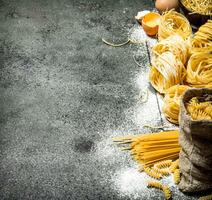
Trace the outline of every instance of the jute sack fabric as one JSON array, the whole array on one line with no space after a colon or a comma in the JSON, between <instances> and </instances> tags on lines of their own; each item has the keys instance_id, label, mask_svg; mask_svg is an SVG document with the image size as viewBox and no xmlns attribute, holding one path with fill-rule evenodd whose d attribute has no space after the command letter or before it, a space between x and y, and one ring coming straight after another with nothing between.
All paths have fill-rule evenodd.
<instances>
[{"instance_id":1,"label":"jute sack fabric","mask_svg":"<svg viewBox=\"0 0 212 200\"><path fill-rule=\"evenodd\" d=\"M179 189L185 192L193 192L205 190L212 188L212 120L192 120L192 119L187 112L186 107L186 103L188 103L191 98L196 97L206 101L212 101L212 89L205 89L190 89L186 91L181 100L180 111L180 133L179 142L182 148L180 152L179 160L180 162L181 180L179 184Z\"/></svg>"}]
</instances>

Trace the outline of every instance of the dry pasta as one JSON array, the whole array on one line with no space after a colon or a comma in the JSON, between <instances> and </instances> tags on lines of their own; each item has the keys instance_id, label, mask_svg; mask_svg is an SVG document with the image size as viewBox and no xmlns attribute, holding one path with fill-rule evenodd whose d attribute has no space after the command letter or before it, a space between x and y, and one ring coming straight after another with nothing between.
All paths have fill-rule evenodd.
<instances>
[{"instance_id":1,"label":"dry pasta","mask_svg":"<svg viewBox=\"0 0 212 200\"><path fill-rule=\"evenodd\" d=\"M170 198L171 200L171 191L169 187L165 185L163 185L163 189L162 189L164 193L165 199L169 200Z\"/></svg>"},{"instance_id":2,"label":"dry pasta","mask_svg":"<svg viewBox=\"0 0 212 200\"><path fill-rule=\"evenodd\" d=\"M178 59L176 57L173 53L168 51L169 52L164 52L156 58L152 57L152 66L150 70L150 73L149 78L152 85L158 92L164 94L168 88L169 89L172 85L182 84L184 79L186 75L186 70L182 62Z\"/></svg>"},{"instance_id":3,"label":"dry pasta","mask_svg":"<svg viewBox=\"0 0 212 200\"><path fill-rule=\"evenodd\" d=\"M203 15L212 15L212 1L210 0L183 0L181 1L184 6L195 13L199 13Z\"/></svg>"},{"instance_id":4,"label":"dry pasta","mask_svg":"<svg viewBox=\"0 0 212 200\"><path fill-rule=\"evenodd\" d=\"M159 40L165 39L166 38L172 35L178 34L179 35L184 39L187 39L192 34L192 30L188 20L187 21L186 17L179 13L175 11L172 10L167 12L161 17L160 25L159 23L158 36Z\"/></svg>"},{"instance_id":5,"label":"dry pasta","mask_svg":"<svg viewBox=\"0 0 212 200\"><path fill-rule=\"evenodd\" d=\"M212 200L212 194L209 195L200 197L198 200Z\"/></svg>"},{"instance_id":6,"label":"dry pasta","mask_svg":"<svg viewBox=\"0 0 212 200\"><path fill-rule=\"evenodd\" d=\"M162 176L162 174L155 171L148 167L144 167L143 170L143 171L151 177L156 179L160 179Z\"/></svg>"},{"instance_id":7,"label":"dry pasta","mask_svg":"<svg viewBox=\"0 0 212 200\"><path fill-rule=\"evenodd\" d=\"M179 169L179 159L175 160L177 161L172 162L171 167L170 165L170 170L173 174L176 169Z\"/></svg>"},{"instance_id":8,"label":"dry pasta","mask_svg":"<svg viewBox=\"0 0 212 200\"><path fill-rule=\"evenodd\" d=\"M147 187L151 188L155 188L160 189L162 190L163 186L160 182L152 181L147 183Z\"/></svg>"},{"instance_id":9,"label":"dry pasta","mask_svg":"<svg viewBox=\"0 0 212 200\"><path fill-rule=\"evenodd\" d=\"M163 176L167 176L171 173L170 172L169 168L161 168L163 169L154 167L153 170L154 171L157 173L161 174Z\"/></svg>"},{"instance_id":10,"label":"dry pasta","mask_svg":"<svg viewBox=\"0 0 212 200\"><path fill-rule=\"evenodd\" d=\"M171 131L167 131L156 133L146 134L142 134L134 136L127 136L119 138L114 138L114 141L124 145L124 144L128 144L130 146L124 149L129 150L130 150L132 156L134 160L135 160L142 166L147 167L152 166L156 163L166 160L174 160L178 158L179 156L180 147L178 141L179 136L179 132L178 130L175 130Z\"/></svg>"},{"instance_id":11,"label":"dry pasta","mask_svg":"<svg viewBox=\"0 0 212 200\"><path fill-rule=\"evenodd\" d=\"M157 169L166 168L170 166L171 166L172 162L172 160L163 160L165 161L161 161L154 164L154 168L159 168Z\"/></svg>"},{"instance_id":12,"label":"dry pasta","mask_svg":"<svg viewBox=\"0 0 212 200\"><path fill-rule=\"evenodd\" d=\"M194 97L186 104L186 108L189 114L193 120L212 120L212 112L210 112L212 109L212 101L208 101L202 102L196 97Z\"/></svg>"},{"instance_id":13,"label":"dry pasta","mask_svg":"<svg viewBox=\"0 0 212 200\"><path fill-rule=\"evenodd\" d=\"M174 172L173 176L174 178L174 182L175 184L179 184L180 180L180 170L179 169L175 169Z\"/></svg>"},{"instance_id":14,"label":"dry pasta","mask_svg":"<svg viewBox=\"0 0 212 200\"><path fill-rule=\"evenodd\" d=\"M175 85L168 89L165 95L163 109L162 109L164 114L168 121L173 122L171 123L177 124L179 123L178 116L179 118L180 104L180 99L183 94L189 87L185 85Z\"/></svg>"},{"instance_id":15,"label":"dry pasta","mask_svg":"<svg viewBox=\"0 0 212 200\"><path fill-rule=\"evenodd\" d=\"M188 59L189 55L189 48L188 41L185 41L181 36L176 34L177 35L172 35L165 39L159 42L152 48L153 56L157 57L163 53L169 51L167 52L171 52L175 55L176 59L178 59L185 65Z\"/></svg>"},{"instance_id":16,"label":"dry pasta","mask_svg":"<svg viewBox=\"0 0 212 200\"><path fill-rule=\"evenodd\" d=\"M208 52L212 51L212 20L208 20L208 22L201 26L198 31L194 34L194 36L191 41L191 47L192 45L191 51L192 53L197 52Z\"/></svg>"},{"instance_id":17,"label":"dry pasta","mask_svg":"<svg viewBox=\"0 0 212 200\"><path fill-rule=\"evenodd\" d=\"M212 51L210 52L204 52L196 53L192 54L188 62L187 68L187 72L186 81L190 86L200 88L205 87L212 88Z\"/></svg>"},{"instance_id":18,"label":"dry pasta","mask_svg":"<svg viewBox=\"0 0 212 200\"><path fill-rule=\"evenodd\" d=\"M162 184L159 182L154 182L152 181L147 183L147 187L152 188L154 188L162 190L164 193L165 199L167 199L167 200L171 198L171 192L170 188L166 185Z\"/></svg>"}]
</instances>

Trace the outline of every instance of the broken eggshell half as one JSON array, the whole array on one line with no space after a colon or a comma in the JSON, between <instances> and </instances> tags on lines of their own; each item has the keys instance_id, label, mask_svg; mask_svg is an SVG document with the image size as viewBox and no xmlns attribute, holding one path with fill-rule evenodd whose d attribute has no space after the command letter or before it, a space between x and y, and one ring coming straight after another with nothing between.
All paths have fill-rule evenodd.
<instances>
[{"instance_id":1,"label":"broken eggshell half","mask_svg":"<svg viewBox=\"0 0 212 200\"><path fill-rule=\"evenodd\" d=\"M139 24L142 24L142 20L145 15L151 12L147 10L143 10L145 11L139 11L135 17L135 18Z\"/></svg>"},{"instance_id":2,"label":"broken eggshell half","mask_svg":"<svg viewBox=\"0 0 212 200\"><path fill-rule=\"evenodd\" d=\"M142 22L142 26L144 30L148 36L155 36L158 32L158 27L160 22L160 18L161 18L160 14L153 12L151 12L147 14L143 17Z\"/></svg>"}]
</instances>

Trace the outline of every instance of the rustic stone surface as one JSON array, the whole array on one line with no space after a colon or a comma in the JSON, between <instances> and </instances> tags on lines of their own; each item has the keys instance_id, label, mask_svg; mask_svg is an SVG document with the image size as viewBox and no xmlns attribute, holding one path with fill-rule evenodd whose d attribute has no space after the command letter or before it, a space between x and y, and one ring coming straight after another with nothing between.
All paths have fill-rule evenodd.
<instances>
[{"instance_id":1,"label":"rustic stone surface","mask_svg":"<svg viewBox=\"0 0 212 200\"><path fill-rule=\"evenodd\" d=\"M153 89L148 84L148 70L149 64L147 51L145 43L138 45L130 45L120 48L112 48L102 43L101 38L113 39L118 42L125 40L132 27L140 28L132 18L138 11L152 8L153 3L148 0L137 0L133 1L125 0L118 1L88 0L19 0L0 0L0 149L0 199L37 199L63 199L154 199L163 199L163 194L156 190L147 189L145 185L147 176L138 173L135 164L128 154L121 152L119 148L111 142L111 138L118 135L135 134L139 132L151 132L144 125L149 124L154 126L161 125L161 118L157 103L157 99ZM141 89L149 90L149 100L145 103L141 103L138 98ZM172 186L175 199L192 199L179 192L176 187ZM141 64L140 69L133 61L133 53ZM165 181L171 182L171 177Z\"/></svg>"}]
</instances>

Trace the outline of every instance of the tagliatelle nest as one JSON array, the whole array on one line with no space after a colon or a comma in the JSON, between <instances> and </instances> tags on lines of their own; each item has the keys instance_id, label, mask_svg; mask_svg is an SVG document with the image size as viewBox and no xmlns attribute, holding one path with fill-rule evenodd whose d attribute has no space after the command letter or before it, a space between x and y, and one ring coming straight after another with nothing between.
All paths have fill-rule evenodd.
<instances>
[{"instance_id":1,"label":"tagliatelle nest","mask_svg":"<svg viewBox=\"0 0 212 200\"><path fill-rule=\"evenodd\" d=\"M212 1L210 0L183 0L181 1L184 6L188 9L194 12L195 13L199 13L203 15L212 15Z\"/></svg>"},{"instance_id":2,"label":"tagliatelle nest","mask_svg":"<svg viewBox=\"0 0 212 200\"><path fill-rule=\"evenodd\" d=\"M177 34L180 35L183 39L187 39L192 34L192 30L189 22L185 16L175 11L171 10L167 12L161 17L160 25L159 23L158 36L159 40L165 39L170 36L173 35Z\"/></svg>"},{"instance_id":3,"label":"tagliatelle nest","mask_svg":"<svg viewBox=\"0 0 212 200\"><path fill-rule=\"evenodd\" d=\"M152 49L153 55L156 57L161 54L168 51L173 53L177 59L182 60L180 61L184 64L186 64L187 61L189 56L189 48L188 41L186 41L179 35L173 35L157 43Z\"/></svg>"},{"instance_id":4,"label":"tagliatelle nest","mask_svg":"<svg viewBox=\"0 0 212 200\"><path fill-rule=\"evenodd\" d=\"M187 69L187 74L186 81L190 86L198 88L202 88L206 87L208 88L212 88L212 51L210 52L206 52L194 53L190 58L188 62Z\"/></svg>"},{"instance_id":5,"label":"tagliatelle nest","mask_svg":"<svg viewBox=\"0 0 212 200\"><path fill-rule=\"evenodd\" d=\"M208 22L201 26L198 31L194 34L194 36L191 41L192 49L191 48L192 53L199 52L205 52L212 51L212 20L208 20Z\"/></svg>"},{"instance_id":6,"label":"tagliatelle nest","mask_svg":"<svg viewBox=\"0 0 212 200\"><path fill-rule=\"evenodd\" d=\"M178 59L176 57L173 53L169 52L164 52L156 58L154 56L152 59L152 66L151 66L149 78L152 85L159 93L165 93L167 89L168 89L172 86L180 84L182 84L185 78L186 74L186 70L182 62Z\"/></svg>"},{"instance_id":7,"label":"tagliatelle nest","mask_svg":"<svg viewBox=\"0 0 212 200\"><path fill-rule=\"evenodd\" d=\"M180 106L180 99L184 92L188 89L189 89L189 86L183 85L175 85L168 89L165 95L163 108L163 112L167 120L175 124L179 124L179 119L178 121L179 116Z\"/></svg>"}]
</instances>

